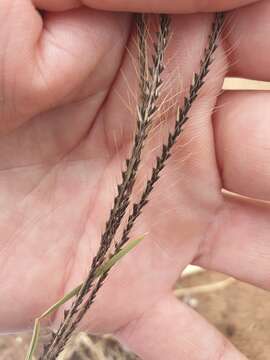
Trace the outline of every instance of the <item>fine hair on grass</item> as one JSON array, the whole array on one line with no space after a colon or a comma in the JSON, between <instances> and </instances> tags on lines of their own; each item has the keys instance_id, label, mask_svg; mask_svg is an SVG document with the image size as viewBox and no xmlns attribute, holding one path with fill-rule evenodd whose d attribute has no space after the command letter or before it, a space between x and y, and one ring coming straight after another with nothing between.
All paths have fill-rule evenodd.
<instances>
[{"instance_id":1,"label":"fine hair on grass","mask_svg":"<svg viewBox=\"0 0 270 360\"><path fill-rule=\"evenodd\" d=\"M52 343L47 346L44 352L43 359L55 359L61 351L87 310L92 304L99 289L107 276L105 272L99 279L88 298L79 310L79 308L92 286L95 279L95 274L98 268L105 260L117 230L119 227L128 207L131 194L134 186L139 165L141 161L141 155L148 132L153 118L158 108L157 103L160 94L160 90L162 83L161 76L164 69L164 57L165 51L168 41L170 20L169 16L164 15L160 15L159 28L157 32L157 38L154 47L154 53L152 57L152 64L147 70L146 65L146 15L137 15L136 19L139 42L140 82L140 96L137 108L137 126L132 149L130 157L126 161L126 169L122 174L122 182L117 186L118 192L114 200L114 205L112 209L103 234L102 233L99 249L92 262L88 276L66 316L57 333L53 335ZM149 78L145 75L149 72ZM74 321L71 320L75 317Z\"/></svg>"},{"instance_id":2,"label":"fine hair on grass","mask_svg":"<svg viewBox=\"0 0 270 360\"><path fill-rule=\"evenodd\" d=\"M172 149L183 130L185 124L188 120L190 111L204 84L211 65L214 60L214 54L218 46L218 43L224 20L224 13L216 13L206 49L200 62L200 67L193 77L192 83L182 105L178 105L175 110L176 116L175 124L166 141L162 146L161 152L157 157L150 177L146 182L138 201L132 204L131 197L142 157L142 152L155 116L159 109L159 104L163 82L162 76L165 68L165 54L171 32L171 19L169 15L158 14L158 26L152 43L148 45L147 28L148 15L142 14L137 14L136 19L138 50L139 74L139 91L136 109L136 128L129 157L125 162L125 169L122 173L121 183L117 187L117 192L103 233L101 237L98 250L89 267L88 276L84 282L45 312L38 320L56 309L67 301L74 298L70 308L64 312L64 318L57 331L53 333L49 344L45 346L40 359L45 360L56 360L80 322L93 303L99 291L113 266L117 264L119 260L141 242L142 238L132 242L129 241L131 230L149 200L149 196L152 192L168 159L170 158ZM118 242L114 241L117 232L131 204L131 210ZM32 346L29 350L27 359L31 359L38 337L38 330L32 340Z\"/></svg>"}]
</instances>

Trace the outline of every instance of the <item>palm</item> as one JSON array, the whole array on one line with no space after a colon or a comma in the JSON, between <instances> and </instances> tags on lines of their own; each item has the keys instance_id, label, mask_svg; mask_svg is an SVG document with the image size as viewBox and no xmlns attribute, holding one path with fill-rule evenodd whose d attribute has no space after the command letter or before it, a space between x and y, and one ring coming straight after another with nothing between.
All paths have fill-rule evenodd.
<instances>
[{"instance_id":1,"label":"palm","mask_svg":"<svg viewBox=\"0 0 270 360\"><path fill-rule=\"evenodd\" d=\"M2 328L21 328L32 325L33 319L67 291L82 281L85 276L92 257L95 253L115 194L115 185L119 181L121 165L130 148L135 120L126 105L131 94L126 86L133 84L135 79L131 56L126 50L132 27L128 15L101 13L83 9L60 15L48 17L38 51L35 47L36 62L25 63L21 72L21 60L10 62L11 53L4 56L7 66L0 69L3 78L3 70L11 79L5 78L4 93L16 94L14 104L4 106L0 150L1 217L0 221L1 241L1 322ZM91 331L114 331L132 322L169 297L171 289L182 268L197 258L206 265L229 272L229 262L225 259L223 265L209 257L215 238L222 238L231 214L247 219L254 213L255 205L246 205L247 210L243 211L243 205L236 200L223 199L220 191L223 180L220 176L216 158L220 150L213 135L212 110L216 103L228 62L225 52L220 51L209 82L194 109L192 119L167 166L147 208L134 230L133 237L149 232L144 243L124 260L112 273L87 320ZM168 52L172 59L165 77L167 83L173 84L172 94L188 86L194 70L198 68L200 54L206 43L211 17L206 15L174 17L174 35ZM158 148L173 120L173 112L168 112L164 123L154 131L146 148L144 165L140 172L137 191L141 189ZM236 234L245 235L241 220ZM219 124L215 128L216 137L220 136ZM10 309L15 309L15 316L10 316ZM234 275L246 278L233 269ZM172 81L179 72L179 81ZM64 35L70 31L71 40ZM173 102L181 101L182 94Z\"/></svg>"}]
</instances>

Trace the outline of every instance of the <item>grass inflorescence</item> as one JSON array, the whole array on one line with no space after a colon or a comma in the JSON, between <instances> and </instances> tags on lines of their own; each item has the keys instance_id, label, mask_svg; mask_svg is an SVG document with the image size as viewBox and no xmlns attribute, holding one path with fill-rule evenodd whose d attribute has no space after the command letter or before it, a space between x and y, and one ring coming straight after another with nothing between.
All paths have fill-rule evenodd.
<instances>
[{"instance_id":1,"label":"grass inflorescence","mask_svg":"<svg viewBox=\"0 0 270 360\"><path fill-rule=\"evenodd\" d=\"M66 297L70 299L73 295L75 297L69 310L65 311L64 318L57 332L53 334L51 340L44 350L40 360L52 360L57 358L81 320L92 305L98 293L109 273L113 265L132 248L123 251L129 240L130 233L136 221L149 201L149 197L160 177L162 171L171 155L172 149L181 134L188 119L190 111L204 84L208 73L213 62L224 20L224 13L216 13L208 43L200 63L200 69L194 76L188 94L184 99L183 105L177 107L174 129L169 134L167 140L163 145L161 152L157 157L150 177L147 181L138 202L130 204L134 186L142 157L142 152L150 130L154 117L158 111L163 81L162 77L165 67L165 54L171 31L171 19L169 15L159 15L158 27L154 43L150 44L151 56L149 60L149 50L147 40L147 15L141 14L136 15L139 71L139 88L138 103L136 107L136 128L132 147L129 158L125 162L125 169L122 173L122 181L117 187L117 193L100 241L99 249L90 266L88 275L85 281ZM115 243L114 250L112 246L117 232L123 221L129 205L132 205L131 211L119 241ZM97 277L97 270L103 268ZM112 266L103 266L109 262ZM58 303L63 304L66 298Z\"/></svg>"},{"instance_id":2,"label":"grass inflorescence","mask_svg":"<svg viewBox=\"0 0 270 360\"><path fill-rule=\"evenodd\" d=\"M93 302L99 289L100 289L108 273L103 273L93 288L91 293L84 303L84 301L95 280L95 273L97 269L105 260L117 230L119 227L128 207L132 191L134 186L139 165L141 161L141 155L153 117L158 108L157 104L159 97L162 84L161 76L164 69L164 54L168 42L170 19L167 15L160 15L159 28L157 34L157 40L154 44L154 53L152 59L152 64L147 70L145 58L146 54L145 33L145 15L137 15L137 22L139 38L139 49L140 72L142 72L140 79L140 98L137 109L137 126L132 149L130 157L126 161L126 169L122 174L122 182L117 186L118 192L114 200L114 205L112 209L103 234L102 235L99 249L92 262L88 276L75 300L66 315L64 320L56 334L54 334L51 343L46 348L43 357L45 359L55 359L61 351L79 322L82 318ZM145 76L146 72L149 72L149 80ZM118 245L116 252L121 249Z\"/></svg>"}]
</instances>

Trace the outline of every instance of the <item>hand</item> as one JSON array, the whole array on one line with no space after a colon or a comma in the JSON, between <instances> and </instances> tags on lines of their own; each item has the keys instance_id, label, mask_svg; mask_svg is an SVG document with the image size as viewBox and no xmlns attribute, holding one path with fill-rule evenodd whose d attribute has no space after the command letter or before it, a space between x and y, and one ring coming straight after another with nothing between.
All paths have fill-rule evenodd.
<instances>
[{"instance_id":1,"label":"hand","mask_svg":"<svg viewBox=\"0 0 270 360\"><path fill-rule=\"evenodd\" d=\"M110 209L122 166L131 143L135 120L127 106L136 80L131 56L125 46L131 45L132 17L127 13L104 12L79 6L79 0L36 0L35 4L43 13L38 12L29 0L2 0L0 4L0 134L0 202L1 206L0 229L1 302L0 313L2 332L15 331L31 327L34 319L65 293L77 285L85 278L91 259L95 253ZM174 299L171 289L181 269L192 262L268 289L270 264L269 226L270 210L268 204L256 200L270 200L268 161L269 137L269 94L252 92L220 92L224 76L228 74L269 81L269 27L270 1L261 1L249 6L234 10L229 20L230 27L205 86L192 112L192 116L144 213L133 232L133 239L148 231L145 241L114 269L83 325L90 331L113 332L146 360L173 359L245 359L220 334L189 308ZM203 2L205 14L173 15L173 36L167 53L171 60L165 76L166 92L175 94L189 85L194 71L198 69L201 52L206 45L212 19L207 10L213 11L216 2L189 1L175 2L114 1L102 1L106 10L151 10L176 12L201 11ZM174 119L171 111L166 122L156 128L146 149L147 162L142 169L138 189L143 185L159 146ZM253 1L219 1L219 7L236 7ZM224 196L220 193L223 188L255 200ZM183 99L184 91L171 101L175 104ZM86 5L98 8L100 1L90 1Z\"/></svg>"}]
</instances>

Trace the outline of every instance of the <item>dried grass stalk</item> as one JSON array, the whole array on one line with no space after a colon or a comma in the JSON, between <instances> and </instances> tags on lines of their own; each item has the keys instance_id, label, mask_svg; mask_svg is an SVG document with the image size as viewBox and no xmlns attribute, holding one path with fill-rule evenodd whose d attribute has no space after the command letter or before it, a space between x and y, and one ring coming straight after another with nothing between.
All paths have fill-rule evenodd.
<instances>
[{"instance_id":1,"label":"dried grass stalk","mask_svg":"<svg viewBox=\"0 0 270 360\"><path fill-rule=\"evenodd\" d=\"M212 26L212 31L209 37L208 45L204 52L203 58L200 62L200 69L198 73L195 73L191 87L190 85L189 95L184 99L184 103L182 107L178 107L177 116L173 132L170 132L167 141L163 146L161 155L157 157L155 166L152 170L152 174L146 185L139 202L134 204L132 212L128 219L128 221L120 241L116 246L116 250L118 250L126 244L129 239L129 234L133 227L136 220L140 215L144 206L148 203L150 195L157 181L159 180L161 172L164 168L168 159L171 155L171 151L176 142L177 139L183 131L185 123L189 120L188 116L194 102L198 96L200 90L204 84L206 77L210 70L210 67L214 60L214 54L218 46L218 42L224 21L224 13L217 13L215 16L215 20Z\"/></svg>"},{"instance_id":2,"label":"dried grass stalk","mask_svg":"<svg viewBox=\"0 0 270 360\"><path fill-rule=\"evenodd\" d=\"M159 97L162 84L161 76L164 69L164 56L166 47L168 42L170 19L167 15L160 15L159 28L157 34L157 41L154 45L154 53L152 59L152 66L146 70L146 27L144 15L137 15L137 24L139 36L139 50L140 72L144 72L140 76L140 98L137 110L137 125L134 143L130 158L126 160L126 169L122 174L122 182L118 187L118 193L114 200L114 205L112 209L103 234L101 238L100 246L96 256L94 258L88 276L71 308L66 314L64 320L56 334L54 334L51 342L44 350L42 359L56 359L84 314L93 302L98 291L107 275L107 273L101 276L88 299L83 305L81 309L79 309L84 300L94 283L96 270L106 259L107 254L117 230L124 216L128 206L135 181L139 165L141 161L141 155L153 117L157 110L157 104ZM144 76L149 72L149 80Z\"/></svg>"},{"instance_id":3,"label":"dried grass stalk","mask_svg":"<svg viewBox=\"0 0 270 360\"><path fill-rule=\"evenodd\" d=\"M46 349L41 359L51 360L56 359L80 321L93 302L97 294L110 270L103 272L94 286L94 276L97 268L105 261L116 232L123 218L129 204L139 165L141 161L141 154L153 116L157 110L157 104L160 93L160 88L162 84L161 75L164 69L164 56L170 32L170 17L166 15L159 15L159 29L157 33L157 41L154 45L154 53L152 59L152 66L147 70L146 27L144 15L138 15L137 20L139 47L140 79L140 97L137 109L137 128L134 140L134 145L130 157L126 162L126 169L122 175L122 182L118 187L118 193L114 201L114 205L102 236L99 250L92 263L91 270L76 299L72 305L59 329ZM224 19L224 13L216 14L208 44L200 64L200 71L194 75L193 82L189 90L189 94L184 100L183 106L178 108L174 130L170 132L167 141L163 146L161 154L156 158L156 164L152 170L152 174L146 185L139 202L134 204L121 239L116 245L114 255L118 253L128 240L130 232L136 220L149 200L149 196L153 190L171 154L172 149L183 130L184 125L188 120L188 116L194 102L198 96L200 90L204 84L211 65L214 60L214 54L218 46L218 42Z\"/></svg>"}]
</instances>

